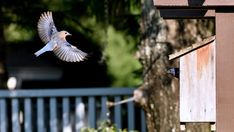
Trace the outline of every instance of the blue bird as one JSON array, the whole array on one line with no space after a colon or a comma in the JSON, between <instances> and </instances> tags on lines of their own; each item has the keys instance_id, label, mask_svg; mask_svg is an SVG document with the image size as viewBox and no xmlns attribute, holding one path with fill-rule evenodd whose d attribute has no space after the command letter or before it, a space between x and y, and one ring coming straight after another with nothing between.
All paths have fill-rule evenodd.
<instances>
[{"instance_id":1,"label":"blue bird","mask_svg":"<svg viewBox=\"0 0 234 132\"><path fill-rule=\"evenodd\" d=\"M66 41L66 36L71 35L71 34L66 31L57 31L53 20L52 13L52 12L47 11L49 12L42 13L38 22L37 28L38 26L38 32L41 39L46 45L41 49L38 51L34 53L37 57L44 53L45 52L49 51L53 51L56 56L60 59L67 62L78 62L82 61L87 57L87 53L84 52L80 50L76 47L72 45Z\"/></svg>"}]
</instances>

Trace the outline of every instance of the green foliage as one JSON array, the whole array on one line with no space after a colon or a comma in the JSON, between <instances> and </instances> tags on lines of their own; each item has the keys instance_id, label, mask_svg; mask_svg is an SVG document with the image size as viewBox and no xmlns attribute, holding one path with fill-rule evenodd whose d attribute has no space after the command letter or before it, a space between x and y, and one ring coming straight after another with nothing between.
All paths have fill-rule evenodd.
<instances>
[{"instance_id":1,"label":"green foliage","mask_svg":"<svg viewBox=\"0 0 234 132\"><path fill-rule=\"evenodd\" d=\"M104 52L107 58L108 71L109 73L113 78L113 86L135 86L140 84L141 80L134 72L139 70L141 69L141 65L140 64L134 57L136 43L136 38L132 37L132 36L120 31L116 31L113 27L109 27L108 30L108 44L106 47Z\"/></svg>"},{"instance_id":2,"label":"green foliage","mask_svg":"<svg viewBox=\"0 0 234 132\"><path fill-rule=\"evenodd\" d=\"M91 128L83 128L82 127L81 132L138 132L134 130L127 131L129 130L126 129L119 129L115 126L117 125L111 124L112 123L108 120L104 121L102 121L97 129Z\"/></svg>"},{"instance_id":3,"label":"green foliage","mask_svg":"<svg viewBox=\"0 0 234 132\"><path fill-rule=\"evenodd\" d=\"M32 30L27 30L29 29L23 28L21 27L16 24L10 24L8 27L7 25L4 31L4 34L6 41L11 42L22 41L26 41L30 40L33 36L34 34Z\"/></svg>"},{"instance_id":4,"label":"green foliage","mask_svg":"<svg viewBox=\"0 0 234 132\"><path fill-rule=\"evenodd\" d=\"M139 1L135 0L131 0L129 1L130 3L130 13L133 14L137 15L141 14L141 5Z\"/></svg>"}]
</instances>

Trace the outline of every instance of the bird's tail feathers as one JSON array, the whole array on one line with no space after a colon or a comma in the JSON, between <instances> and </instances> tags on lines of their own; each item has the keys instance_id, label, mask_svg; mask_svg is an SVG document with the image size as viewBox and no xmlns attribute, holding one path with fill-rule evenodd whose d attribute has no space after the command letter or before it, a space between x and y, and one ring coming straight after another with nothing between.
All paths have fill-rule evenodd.
<instances>
[{"instance_id":1,"label":"bird's tail feathers","mask_svg":"<svg viewBox=\"0 0 234 132\"><path fill-rule=\"evenodd\" d=\"M38 51L34 53L37 57L44 53L44 52L51 51L53 50L53 46L49 43L47 44L46 44L43 48Z\"/></svg>"},{"instance_id":2,"label":"bird's tail feathers","mask_svg":"<svg viewBox=\"0 0 234 132\"><path fill-rule=\"evenodd\" d=\"M43 53L47 51L42 50L44 49L43 48L33 54L37 55L35 56L37 57Z\"/></svg>"}]
</instances>

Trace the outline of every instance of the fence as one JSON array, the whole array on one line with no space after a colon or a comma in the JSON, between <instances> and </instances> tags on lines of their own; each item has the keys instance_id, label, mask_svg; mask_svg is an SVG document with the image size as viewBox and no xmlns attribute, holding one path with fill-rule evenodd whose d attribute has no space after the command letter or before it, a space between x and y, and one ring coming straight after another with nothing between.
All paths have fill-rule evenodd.
<instances>
[{"instance_id":1,"label":"fence","mask_svg":"<svg viewBox=\"0 0 234 132\"><path fill-rule=\"evenodd\" d=\"M61 131L65 132L74 131L78 132L82 126L87 126L92 128L96 128L98 120L102 121L108 118L119 128L126 128L129 130L137 130L142 132L146 132L145 119L144 112L137 107L134 106L133 101L123 105L118 105L112 108L108 109L106 105L107 100L118 101L122 100L124 98L132 96L134 89L130 88L88 88L86 89L52 89L30 90L16 90L12 91L4 90L0 90L0 131L3 132L9 132L7 131L18 132L23 131L27 132L31 132L35 131L40 132L44 132L48 131L52 132ZM109 111L111 116L106 115Z\"/></svg>"}]
</instances>

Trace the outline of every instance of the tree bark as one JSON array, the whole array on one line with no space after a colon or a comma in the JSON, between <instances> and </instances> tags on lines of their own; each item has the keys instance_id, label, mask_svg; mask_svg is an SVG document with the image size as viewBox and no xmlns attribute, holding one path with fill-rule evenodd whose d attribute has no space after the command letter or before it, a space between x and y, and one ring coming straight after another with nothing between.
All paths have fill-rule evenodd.
<instances>
[{"instance_id":1,"label":"tree bark","mask_svg":"<svg viewBox=\"0 0 234 132\"><path fill-rule=\"evenodd\" d=\"M143 75L144 83L137 89L141 94L136 102L144 109L146 114L148 131L151 132L175 132L180 131L179 112L179 90L178 79L168 74L167 71L170 67L178 67L178 61L168 61L168 55L179 50L184 47L188 46L194 43L214 34L214 22L211 20L197 20L193 19L183 20L163 20L160 16L158 12L153 5L153 0L144 0L142 4L142 11L141 32L142 36L141 41L137 55L144 68L143 71ZM207 132L210 128L209 124L200 123L202 124L188 124L186 128L187 131L202 132Z\"/></svg>"}]
</instances>

